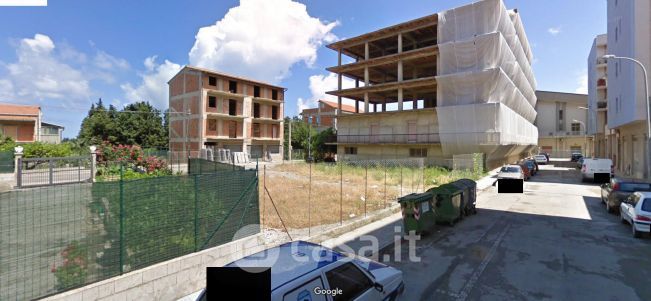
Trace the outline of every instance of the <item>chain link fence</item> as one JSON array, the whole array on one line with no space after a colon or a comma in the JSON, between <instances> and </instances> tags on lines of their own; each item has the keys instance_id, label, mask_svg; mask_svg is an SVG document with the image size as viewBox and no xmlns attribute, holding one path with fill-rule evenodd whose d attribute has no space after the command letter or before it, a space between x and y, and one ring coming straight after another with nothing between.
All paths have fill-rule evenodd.
<instances>
[{"instance_id":1,"label":"chain link fence","mask_svg":"<svg viewBox=\"0 0 651 301\"><path fill-rule=\"evenodd\" d=\"M30 300L57 293L144 267L176 257L231 241L235 232L244 227L253 234L260 230L247 226L260 224L257 170L201 169L179 176L165 176L132 180L118 179L114 181L67 184L17 190L0 193L0 300ZM193 158L191 166L211 166Z\"/></svg>"}]
</instances>

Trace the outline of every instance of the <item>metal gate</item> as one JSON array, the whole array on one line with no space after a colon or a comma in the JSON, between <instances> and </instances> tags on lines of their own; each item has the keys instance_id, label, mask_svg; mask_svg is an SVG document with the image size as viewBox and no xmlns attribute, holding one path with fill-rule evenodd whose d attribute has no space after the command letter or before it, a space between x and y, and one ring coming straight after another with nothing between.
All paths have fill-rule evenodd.
<instances>
[{"instance_id":1,"label":"metal gate","mask_svg":"<svg viewBox=\"0 0 651 301\"><path fill-rule=\"evenodd\" d=\"M14 156L13 152L9 151L0 151L0 173L13 173L14 171Z\"/></svg>"},{"instance_id":2,"label":"metal gate","mask_svg":"<svg viewBox=\"0 0 651 301\"><path fill-rule=\"evenodd\" d=\"M88 182L92 181L92 175L94 172L91 162L92 160L91 156L79 156L77 157L63 157L41 158L21 158L18 162L17 184L18 188L26 187L43 186L83 182Z\"/></svg>"}]
</instances>

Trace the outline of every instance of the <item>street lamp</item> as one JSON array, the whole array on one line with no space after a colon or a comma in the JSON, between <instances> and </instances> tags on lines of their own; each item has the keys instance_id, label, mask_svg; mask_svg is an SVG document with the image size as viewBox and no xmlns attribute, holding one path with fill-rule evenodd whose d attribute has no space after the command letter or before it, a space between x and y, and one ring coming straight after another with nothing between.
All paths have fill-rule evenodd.
<instances>
[{"instance_id":1,"label":"street lamp","mask_svg":"<svg viewBox=\"0 0 651 301\"><path fill-rule=\"evenodd\" d=\"M645 98L645 102L647 109L647 145L646 152L647 150L646 167L646 171L647 177L651 177L651 110L649 102L649 93L648 78L647 71L644 65L639 61L633 58L627 57L623 57L610 54L608 55L604 55L602 58L606 60L611 59L618 59L625 60L633 62L638 65L642 69L644 77Z\"/></svg>"},{"instance_id":2,"label":"street lamp","mask_svg":"<svg viewBox=\"0 0 651 301\"><path fill-rule=\"evenodd\" d=\"M584 129L584 146L586 158L587 156L587 129L585 123L581 121L574 119L573 121L574 123L578 123L582 125Z\"/></svg>"}]
</instances>

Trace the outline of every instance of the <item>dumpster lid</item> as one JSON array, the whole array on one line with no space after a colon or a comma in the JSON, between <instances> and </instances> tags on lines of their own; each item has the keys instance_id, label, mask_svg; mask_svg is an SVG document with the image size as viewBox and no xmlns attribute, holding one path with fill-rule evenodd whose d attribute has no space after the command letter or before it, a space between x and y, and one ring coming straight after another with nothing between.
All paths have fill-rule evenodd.
<instances>
[{"instance_id":1,"label":"dumpster lid","mask_svg":"<svg viewBox=\"0 0 651 301\"><path fill-rule=\"evenodd\" d=\"M456 186L449 183L433 188L427 191L438 195L451 195L458 194L462 193L462 189Z\"/></svg>"},{"instance_id":2,"label":"dumpster lid","mask_svg":"<svg viewBox=\"0 0 651 301\"><path fill-rule=\"evenodd\" d=\"M403 196L399 198L398 197L398 202L415 202L426 201L432 198L432 193L428 191L429 192L419 193L412 193L408 195Z\"/></svg>"},{"instance_id":3,"label":"dumpster lid","mask_svg":"<svg viewBox=\"0 0 651 301\"><path fill-rule=\"evenodd\" d=\"M475 188L476 186L476 182L472 180L468 179L460 179L458 180L450 183L448 183L457 187L464 188Z\"/></svg>"}]
</instances>

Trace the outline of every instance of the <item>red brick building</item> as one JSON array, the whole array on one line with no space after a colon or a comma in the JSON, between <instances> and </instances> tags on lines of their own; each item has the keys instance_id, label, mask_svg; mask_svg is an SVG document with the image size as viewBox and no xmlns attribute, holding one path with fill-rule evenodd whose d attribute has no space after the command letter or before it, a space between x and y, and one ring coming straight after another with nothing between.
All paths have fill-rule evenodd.
<instances>
[{"instance_id":1,"label":"red brick building","mask_svg":"<svg viewBox=\"0 0 651 301\"><path fill-rule=\"evenodd\" d=\"M311 116L312 118L312 127L316 128L319 132L327 129L332 128L336 129L336 119L338 108L337 109L338 104L337 103L324 100L319 100L317 108L304 109L301 113L302 118L304 122L308 123ZM350 105L342 104L342 114L351 114L356 112L355 107Z\"/></svg>"}]
</instances>

